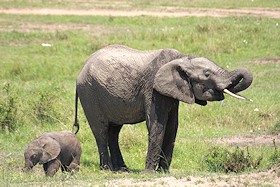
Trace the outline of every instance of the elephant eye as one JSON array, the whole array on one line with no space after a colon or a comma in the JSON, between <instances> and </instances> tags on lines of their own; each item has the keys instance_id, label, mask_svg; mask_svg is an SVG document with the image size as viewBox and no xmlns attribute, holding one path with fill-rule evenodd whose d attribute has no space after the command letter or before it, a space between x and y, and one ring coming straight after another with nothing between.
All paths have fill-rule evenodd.
<instances>
[{"instance_id":1,"label":"elephant eye","mask_svg":"<svg viewBox=\"0 0 280 187\"><path fill-rule=\"evenodd\" d=\"M37 154L34 154L30 157L33 159L35 159L37 156Z\"/></svg>"},{"instance_id":2,"label":"elephant eye","mask_svg":"<svg viewBox=\"0 0 280 187\"><path fill-rule=\"evenodd\" d=\"M211 74L211 72L207 71L205 71L204 74L206 78L209 78Z\"/></svg>"}]
</instances>

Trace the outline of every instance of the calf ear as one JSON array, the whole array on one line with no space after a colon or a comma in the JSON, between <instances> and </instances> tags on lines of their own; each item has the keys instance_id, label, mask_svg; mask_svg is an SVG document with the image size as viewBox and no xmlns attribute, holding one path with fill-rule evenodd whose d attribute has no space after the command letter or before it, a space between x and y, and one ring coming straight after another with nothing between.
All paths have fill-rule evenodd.
<instances>
[{"instance_id":1,"label":"calf ear","mask_svg":"<svg viewBox=\"0 0 280 187\"><path fill-rule=\"evenodd\" d=\"M42 157L40 159L40 163L43 164L48 162L56 158L57 158L60 153L61 149L59 143L54 139L50 137L42 137L41 139L40 137L40 142L42 150Z\"/></svg>"},{"instance_id":2,"label":"calf ear","mask_svg":"<svg viewBox=\"0 0 280 187\"><path fill-rule=\"evenodd\" d=\"M185 70L186 66L185 62L181 59L177 59L175 60L170 62L162 66L158 71L155 76L153 88L161 94L187 103L192 104L195 102L195 99L191 85L190 80Z\"/></svg>"}]
</instances>

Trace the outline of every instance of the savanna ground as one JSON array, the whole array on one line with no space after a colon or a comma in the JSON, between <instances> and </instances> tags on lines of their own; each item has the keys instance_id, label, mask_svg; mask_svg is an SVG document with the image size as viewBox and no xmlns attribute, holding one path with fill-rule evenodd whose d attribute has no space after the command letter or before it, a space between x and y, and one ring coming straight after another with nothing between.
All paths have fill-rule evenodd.
<instances>
[{"instance_id":1,"label":"savanna ground","mask_svg":"<svg viewBox=\"0 0 280 187\"><path fill-rule=\"evenodd\" d=\"M0 84L1 88L0 117L1 122L0 143L0 180L2 186L158 186L280 186L280 154L279 150L280 138L280 67L280 32L279 28L280 2L276 0L260 1L201 0L187 1L166 1L162 0L154 2L146 1L80 1L76 0L60 1L0 1ZM41 166L36 166L31 173L22 173L23 161L23 152L28 142L47 131L71 130L74 116L74 104L75 80L86 58L95 51L111 43L117 43L140 49L175 48L187 54L209 57L227 69L233 69L240 66L249 68L254 73L254 81L251 87L241 94L254 100L253 103L237 100L227 97L224 101L210 103L205 107L180 103L179 127L170 174L144 174L140 172L144 167L147 142L147 131L144 123L125 126L121 132L120 144L126 162L132 173L115 173L99 170L97 148L81 108L79 114L81 128L78 137L81 141L83 149L80 172L72 176L58 172L52 179L44 178ZM208 161L213 150L219 150L214 154L242 153L253 162L261 158L260 163L247 167L241 172L224 172L222 168L214 168L215 162L224 161L222 157ZM233 165L238 165L242 160L237 160Z\"/></svg>"}]
</instances>

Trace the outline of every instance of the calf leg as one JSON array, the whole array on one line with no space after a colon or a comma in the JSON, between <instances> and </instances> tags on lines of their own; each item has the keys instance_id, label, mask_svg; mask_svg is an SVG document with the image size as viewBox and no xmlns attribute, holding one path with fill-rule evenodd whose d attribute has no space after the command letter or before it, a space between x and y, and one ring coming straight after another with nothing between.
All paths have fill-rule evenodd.
<instances>
[{"instance_id":1,"label":"calf leg","mask_svg":"<svg viewBox=\"0 0 280 187\"><path fill-rule=\"evenodd\" d=\"M75 172L79 171L80 161L80 156L76 156L67 168L68 168L68 170L72 172L73 171L77 171Z\"/></svg>"},{"instance_id":2,"label":"calf leg","mask_svg":"<svg viewBox=\"0 0 280 187\"><path fill-rule=\"evenodd\" d=\"M61 163L60 164L60 160L56 159L52 160L51 161L44 164L43 165L43 166L46 176L51 177L57 172L60 167Z\"/></svg>"}]
</instances>

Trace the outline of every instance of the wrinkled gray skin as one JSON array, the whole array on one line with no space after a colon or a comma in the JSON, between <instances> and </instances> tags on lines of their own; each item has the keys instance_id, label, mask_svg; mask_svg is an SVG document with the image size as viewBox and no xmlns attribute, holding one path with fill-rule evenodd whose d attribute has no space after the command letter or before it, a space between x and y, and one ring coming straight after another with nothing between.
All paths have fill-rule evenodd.
<instances>
[{"instance_id":1,"label":"wrinkled gray skin","mask_svg":"<svg viewBox=\"0 0 280 187\"><path fill-rule=\"evenodd\" d=\"M146 124L148 129L148 150L146 160L146 171L150 171L159 170L168 171L171 162L175 139L178 126L178 109L179 101L191 104L207 105L207 101L219 101L224 99L223 90L226 88L232 92L236 93L249 87L252 81L252 74L244 68L235 70L230 72L223 69L209 59L201 57L194 57L183 54L174 49L165 49L146 51L141 51L118 45L111 45L96 52L88 59L77 78L76 109L75 123L74 126L78 127L77 112L77 101L79 96L81 104L97 143L100 159L100 165L102 169L121 170L127 170L121 154L118 142L118 136L123 124L134 124L146 120Z\"/></svg>"},{"instance_id":2,"label":"wrinkled gray skin","mask_svg":"<svg viewBox=\"0 0 280 187\"><path fill-rule=\"evenodd\" d=\"M57 171L60 167L62 171L71 172L69 171L79 170L80 161L80 157L82 152L81 146L79 141L73 133L66 131L61 132L52 132L46 133L39 137L33 140L27 147L24 153L25 161L25 170L29 170L33 168L37 163L43 164L43 166L46 176L52 177Z\"/></svg>"}]
</instances>

